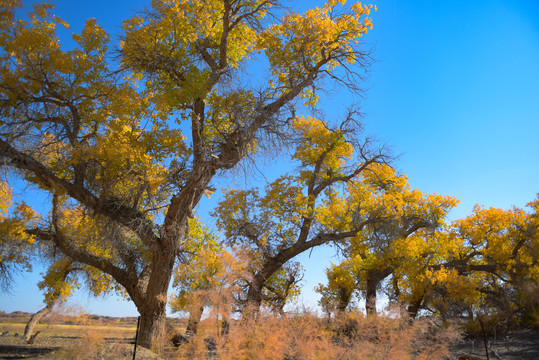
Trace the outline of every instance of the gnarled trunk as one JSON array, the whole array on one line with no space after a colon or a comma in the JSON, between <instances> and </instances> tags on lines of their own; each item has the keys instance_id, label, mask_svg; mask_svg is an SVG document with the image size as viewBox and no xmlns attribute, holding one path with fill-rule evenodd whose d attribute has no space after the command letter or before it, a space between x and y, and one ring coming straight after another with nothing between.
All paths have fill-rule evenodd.
<instances>
[{"instance_id":1,"label":"gnarled trunk","mask_svg":"<svg viewBox=\"0 0 539 360\"><path fill-rule=\"evenodd\" d=\"M366 309L367 315L377 315L376 305L377 291L379 284L393 272L391 267L380 269L372 269L368 271L367 276L366 301Z\"/></svg>"},{"instance_id":2,"label":"gnarled trunk","mask_svg":"<svg viewBox=\"0 0 539 360\"><path fill-rule=\"evenodd\" d=\"M254 276L253 280L250 285L247 293L247 297L246 306L244 312L250 313L251 312L258 312L262 303L262 293L263 285L271 275L267 276L262 276L260 272Z\"/></svg>"}]
</instances>

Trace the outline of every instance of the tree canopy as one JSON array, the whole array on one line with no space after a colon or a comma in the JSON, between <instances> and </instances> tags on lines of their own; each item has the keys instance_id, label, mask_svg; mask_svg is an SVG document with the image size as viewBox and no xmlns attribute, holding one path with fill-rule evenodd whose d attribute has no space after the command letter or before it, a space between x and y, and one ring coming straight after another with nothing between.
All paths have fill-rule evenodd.
<instances>
[{"instance_id":1,"label":"tree canopy","mask_svg":"<svg viewBox=\"0 0 539 360\"><path fill-rule=\"evenodd\" d=\"M16 15L23 2L14 0L1 2L0 40L0 165L31 185L51 195L49 218L27 228L26 233L38 241L51 243L72 260L96 268L121 287L135 303L141 315L140 345L157 348L163 337L168 286L178 257L189 240L187 224L203 194L212 190L212 181L216 175L232 168L262 145L265 137L287 132L292 106L300 96L312 105L316 103L316 90L321 80L328 79L356 88L369 55L357 41L371 28L370 6L333 1L303 14L287 11L283 15L269 17L278 2L270 0L250 1L221 0L208 2L174 1L153 1L147 10L125 20L120 42L116 45L95 19L88 19L80 34L73 34L74 49L63 49L55 29L68 23L53 14L54 5L35 4L24 20ZM249 85L242 80L247 64L262 58L269 63L265 73L269 80L262 86Z\"/></svg>"}]
</instances>

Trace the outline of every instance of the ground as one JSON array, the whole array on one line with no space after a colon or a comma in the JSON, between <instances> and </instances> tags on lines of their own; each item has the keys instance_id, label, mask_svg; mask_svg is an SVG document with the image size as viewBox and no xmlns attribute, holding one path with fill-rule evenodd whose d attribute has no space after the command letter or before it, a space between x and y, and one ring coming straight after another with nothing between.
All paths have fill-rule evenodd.
<instances>
[{"instance_id":1,"label":"ground","mask_svg":"<svg viewBox=\"0 0 539 360\"><path fill-rule=\"evenodd\" d=\"M136 329L136 318L113 318L94 316L78 316L52 315L36 328L39 333L33 344L27 344L20 334L24 333L24 326L30 314L17 312L10 314L0 314L0 359L112 359L125 360L133 358L134 340ZM518 359L531 360L539 359L539 331L523 330L500 337L487 339L487 345L490 359L514 360ZM478 360L487 359L483 339L465 339L451 347L452 358L462 360ZM165 356L161 357L143 348L138 346L136 360L149 360L173 358L175 352L173 346L168 346ZM176 319L171 319L168 325L171 331L181 331L185 325L184 321Z\"/></svg>"},{"instance_id":2,"label":"ground","mask_svg":"<svg viewBox=\"0 0 539 360\"><path fill-rule=\"evenodd\" d=\"M527 330L520 330L522 331L512 332L502 337L487 339L487 347L490 359L517 360L535 360L539 359L539 331ZM452 353L455 354L455 358L465 360L486 359L485 343L482 338L477 338L473 339L466 339L452 347Z\"/></svg>"},{"instance_id":3,"label":"ground","mask_svg":"<svg viewBox=\"0 0 539 360\"><path fill-rule=\"evenodd\" d=\"M21 335L24 329L24 324L12 324L8 325L2 324L0 328L2 336L0 336L0 359L129 359L133 357L135 329L118 326L70 325L40 325L37 330L41 331L35 339L34 344L28 344ZM137 347L137 359L157 359L155 355L143 348ZM3 330L8 328L13 330Z\"/></svg>"},{"instance_id":4,"label":"ground","mask_svg":"<svg viewBox=\"0 0 539 360\"><path fill-rule=\"evenodd\" d=\"M0 314L0 359L133 359L133 353L137 318L122 318L104 317L93 315L52 315L46 318L34 329L39 332L33 344L28 344L22 337L26 323L31 314L17 312L10 314ZM136 360L149 360L158 358L155 354L138 346ZM182 327L182 322L172 319L170 327Z\"/></svg>"},{"instance_id":5,"label":"ground","mask_svg":"<svg viewBox=\"0 0 539 360\"><path fill-rule=\"evenodd\" d=\"M132 341L121 338L110 338L105 342L100 342L90 346L85 340L78 337L56 336L58 337L45 337L31 345L27 344L21 337L17 337L13 335L5 335L0 338L0 359L120 359L133 359L133 346ZM143 348L138 347L136 359L140 360L143 359L148 360L159 359L158 356Z\"/></svg>"}]
</instances>

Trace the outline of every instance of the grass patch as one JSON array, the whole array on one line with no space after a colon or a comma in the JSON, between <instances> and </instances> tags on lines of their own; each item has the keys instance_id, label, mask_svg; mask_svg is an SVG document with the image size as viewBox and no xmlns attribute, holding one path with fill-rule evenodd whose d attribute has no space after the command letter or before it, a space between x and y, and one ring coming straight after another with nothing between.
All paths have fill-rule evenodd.
<instances>
[{"instance_id":1,"label":"grass patch","mask_svg":"<svg viewBox=\"0 0 539 360\"><path fill-rule=\"evenodd\" d=\"M126 325L92 325L58 324L45 324L37 324L34 331L42 331L40 336L55 337L66 337L71 338L84 336L89 329L93 331L101 332L104 336L123 337L123 338L130 337L134 338L136 330L136 326ZM21 323L2 323L0 326L0 333L7 331L11 333L18 333L22 335L27 324Z\"/></svg>"}]
</instances>

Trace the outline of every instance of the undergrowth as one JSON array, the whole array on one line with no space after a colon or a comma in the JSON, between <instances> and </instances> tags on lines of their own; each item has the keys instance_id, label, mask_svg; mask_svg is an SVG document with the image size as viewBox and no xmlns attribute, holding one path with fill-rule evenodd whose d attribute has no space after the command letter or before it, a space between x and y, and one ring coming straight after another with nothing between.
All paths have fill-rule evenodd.
<instances>
[{"instance_id":1,"label":"undergrowth","mask_svg":"<svg viewBox=\"0 0 539 360\"><path fill-rule=\"evenodd\" d=\"M246 316L238 320L230 320L224 332L220 316L209 316L201 322L198 333L189 337L183 337L184 341L177 347L165 346L165 352L159 355L164 359L267 360L308 360L405 359L427 360L434 359L450 359L449 345L459 339L460 335L456 328L443 326L428 319L420 319L412 321L396 312L375 316L365 316L359 312L350 312L331 317L321 317L308 311L302 311L283 315L261 312L256 315ZM113 331L94 330L90 328L82 336L67 347L56 353L58 359L131 359L133 347L122 335ZM138 346L137 359L154 359L154 355ZM124 338L123 343L111 342L110 338L118 340Z\"/></svg>"},{"instance_id":2,"label":"undergrowth","mask_svg":"<svg viewBox=\"0 0 539 360\"><path fill-rule=\"evenodd\" d=\"M284 360L331 359L450 359L448 346L461 337L456 329L449 327L445 328L437 326L427 320L417 320L412 322L405 318L396 316L372 316L366 317L359 313L347 313L331 319L321 318L310 313L305 312L298 314L279 316L268 314L261 314L236 321L230 327L228 334L217 334L215 319L208 318L198 334L191 337L189 341L179 346L174 356L175 359L205 359L209 358L222 360L243 359L280 359Z\"/></svg>"}]
</instances>

